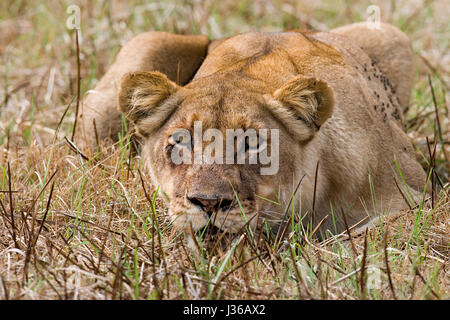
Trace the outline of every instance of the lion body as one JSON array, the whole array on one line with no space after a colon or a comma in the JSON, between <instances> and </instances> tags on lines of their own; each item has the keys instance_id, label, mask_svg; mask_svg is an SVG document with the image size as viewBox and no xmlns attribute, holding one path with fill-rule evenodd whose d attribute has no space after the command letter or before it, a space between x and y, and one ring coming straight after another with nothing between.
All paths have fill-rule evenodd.
<instances>
[{"instance_id":1,"label":"lion body","mask_svg":"<svg viewBox=\"0 0 450 320\"><path fill-rule=\"evenodd\" d=\"M284 218L284 208L290 205L295 186L299 184L293 203L306 223L311 222L313 227L322 221L321 229L339 233L345 228L341 213L346 214L349 225L372 221L381 215L406 209L405 193L411 195L410 202L419 201L425 184L425 174L417 160L412 146L405 132L403 113L408 104L412 81L412 53L409 41L405 35L390 25L382 24L381 30L370 30L363 24L355 24L327 32L248 33L212 42L201 36L179 36L159 34L167 43L154 47L146 40L150 53L131 44L124 47L112 67L94 90L103 94L86 100L85 106L94 110L83 115L84 137L92 146L92 114L99 114L96 125L101 140L120 131L120 112L115 111L118 97L120 107L142 135L142 155L153 183L161 186L171 199L169 212L181 229L202 228L209 221L202 204L205 197L220 194L220 199L239 198L239 204L215 213L214 222L218 228L235 233L250 219L256 218L250 224L256 227L261 217L276 227ZM252 165L207 165L201 164L173 166L161 151L167 146L167 139L176 127L191 128L195 121L202 121L204 128L275 128L280 130L279 173L272 176L261 176ZM316 107L308 111L302 102L296 111L287 102L297 98L300 93L311 98ZM155 105L152 111L144 105L135 106L138 86L152 98L145 103ZM159 71L168 77L155 73L149 76L132 74L135 71ZM175 48L161 60L160 52L170 47ZM119 80L128 72L133 72L119 85ZM158 33L150 33L140 38L153 37ZM137 51L139 58L126 56ZM145 91L146 85L160 88ZM302 116L289 117L296 112ZM180 79L180 64L183 71Z\"/></svg>"}]
</instances>

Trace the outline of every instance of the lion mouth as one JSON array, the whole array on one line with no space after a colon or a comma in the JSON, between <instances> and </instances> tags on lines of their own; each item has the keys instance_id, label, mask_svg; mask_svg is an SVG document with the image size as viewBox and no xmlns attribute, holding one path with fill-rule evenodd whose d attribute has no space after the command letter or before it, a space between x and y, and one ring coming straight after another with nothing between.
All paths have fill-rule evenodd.
<instances>
[{"instance_id":1,"label":"lion mouth","mask_svg":"<svg viewBox=\"0 0 450 320\"><path fill-rule=\"evenodd\" d=\"M216 238L225 233L226 234L229 232L220 228L210 223L208 223L208 224L201 228L196 232L197 236L200 237L204 239L212 239Z\"/></svg>"},{"instance_id":2,"label":"lion mouth","mask_svg":"<svg viewBox=\"0 0 450 320\"><path fill-rule=\"evenodd\" d=\"M235 221L234 223L226 220L226 216L224 220L220 217L216 216L217 213L213 213L206 222L204 226L199 228L195 233L199 237L203 240L216 240L220 238L227 240L233 240L248 228L250 223L258 216L254 214L249 220L240 222Z\"/></svg>"},{"instance_id":3,"label":"lion mouth","mask_svg":"<svg viewBox=\"0 0 450 320\"><path fill-rule=\"evenodd\" d=\"M209 247L209 246L213 245L214 246L218 246L223 248L227 246L236 236L236 234L225 229L220 228L210 223L207 224L207 225L199 229L196 233L197 239L201 240L205 244Z\"/></svg>"}]
</instances>

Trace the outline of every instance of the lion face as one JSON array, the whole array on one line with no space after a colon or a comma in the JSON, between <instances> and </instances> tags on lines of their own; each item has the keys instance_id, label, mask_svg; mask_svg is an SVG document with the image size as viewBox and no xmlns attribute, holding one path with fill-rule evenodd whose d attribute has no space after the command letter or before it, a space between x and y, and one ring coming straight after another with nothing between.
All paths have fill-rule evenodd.
<instances>
[{"instance_id":1,"label":"lion face","mask_svg":"<svg viewBox=\"0 0 450 320\"><path fill-rule=\"evenodd\" d=\"M176 228L196 231L208 225L232 234L238 233L247 225L253 228L269 223L270 227L277 227L284 214L284 206L291 196L293 179L297 179L298 169L298 160L302 155L302 150L331 113L333 102L332 92L326 84L318 80L299 77L293 79L273 92L268 92L263 83L234 74L219 74L195 80L185 87L180 87L158 72L129 73L122 81L119 102L120 108L134 125L142 143L142 156L153 183L166 193L168 200L168 211Z\"/></svg>"}]
</instances>

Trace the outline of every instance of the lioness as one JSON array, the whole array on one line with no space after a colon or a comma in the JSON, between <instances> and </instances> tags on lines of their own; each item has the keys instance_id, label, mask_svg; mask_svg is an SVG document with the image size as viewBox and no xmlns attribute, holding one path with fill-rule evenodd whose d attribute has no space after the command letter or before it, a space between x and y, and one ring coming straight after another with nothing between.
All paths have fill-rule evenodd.
<instances>
[{"instance_id":1,"label":"lioness","mask_svg":"<svg viewBox=\"0 0 450 320\"><path fill-rule=\"evenodd\" d=\"M214 41L200 35L177 35L164 32L150 32L139 35L124 45L113 64L84 102L78 139L95 147L97 139L116 138L122 123L120 110L132 126L142 146L142 157L153 184L158 185L169 197L168 212L177 228L199 230L208 224L232 234L238 232L247 223L254 228L266 221L275 229L284 221L286 208L294 206L304 224L321 225L321 231L341 232L345 228L342 213L346 215L348 225L368 222L380 216L407 208L409 204L419 200L425 187L426 175L415 157L413 148L405 132L403 111L408 106L413 77L413 58L410 40L400 31L389 24L381 24L379 29L370 28L363 22L324 32L296 31L273 33L252 32ZM175 147L184 152L194 153L197 148L206 147L213 140L183 144L176 132L180 129L193 134L195 123L201 123L203 130L214 128L225 135L228 129L277 130L278 150L271 147L271 152L278 152L278 170L272 174L262 174L263 163L192 162L175 164L171 155ZM273 144L275 136L271 134L266 137L266 148ZM252 147L247 144L244 149L246 160Z\"/></svg>"}]
</instances>

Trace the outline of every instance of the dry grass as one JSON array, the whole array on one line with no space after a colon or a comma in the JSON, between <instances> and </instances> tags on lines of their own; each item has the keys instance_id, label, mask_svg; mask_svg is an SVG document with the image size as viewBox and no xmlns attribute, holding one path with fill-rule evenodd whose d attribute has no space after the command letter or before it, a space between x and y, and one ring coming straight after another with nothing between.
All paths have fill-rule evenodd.
<instances>
[{"instance_id":1,"label":"dry grass","mask_svg":"<svg viewBox=\"0 0 450 320\"><path fill-rule=\"evenodd\" d=\"M0 127L0 299L299 299L449 299L450 277L450 201L449 197L450 157L450 129L448 96L449 74L449 9L446 1L379 1L383 20L398 26L412 38L417 58L416 83L407 116L409 133L426 170L433 169L434 199L427 199L409 211L387 218L382 225L361 234L345 233L320 242L307 235L297 223L286 240L280 244L268 241L258 242L246 231L239 241L215 254L194 255L186 245L182 236L172 231L161 200L142 171L139 157L131 157L127 139L105 150L95 159L85 159L74 151L65 138L72 135L77 87L76 45L73 32L65 28L67 2L51 1L9 1L0 3L0 110L1 114ZM323 1L313 5L291 1L192 1L149 3L138 1L78 1L82 14L81 69L81 94L93 87L110 63L121 44L139 32L150 30L164 30L182 33L204 33L214 38L251 30L275 31L290 28L328 29L364 19L369 1Z\"/></svg>"}]
</instances>

